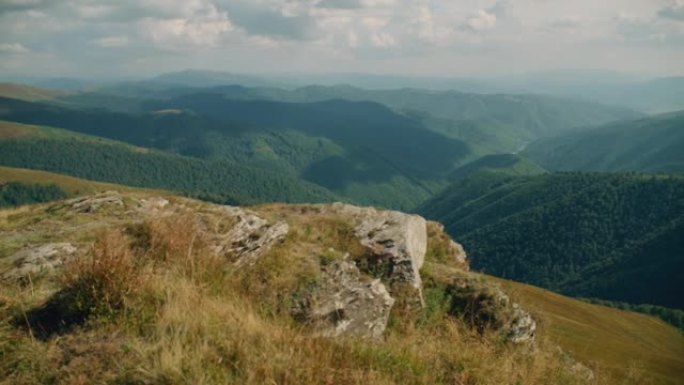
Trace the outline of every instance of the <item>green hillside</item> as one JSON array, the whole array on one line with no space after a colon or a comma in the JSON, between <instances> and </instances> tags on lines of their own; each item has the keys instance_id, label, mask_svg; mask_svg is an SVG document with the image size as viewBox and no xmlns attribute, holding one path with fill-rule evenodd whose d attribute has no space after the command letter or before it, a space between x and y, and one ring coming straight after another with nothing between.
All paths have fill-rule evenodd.
<instances>
[{"instance_id":1,"label":"green hillside","mask_svg":"<svg viewBox=\"0 0 684 385\"><path fill-rule=\"evenodd\" d=\"M64 95L64 93L60 91L44 89L21 84L11 83L0 83L0 97L8 97L28 101L41 101L52 100Z\"/></svg>"},{"instance_id":2,"label":"green hillside","mask_svg":"<svg viewBox=\"0 0 684 385\"><path fill-rule=\"evenodd\" d=\"M684 111L635 120L613 123L601 127L574 132L570 134L540 140L533 143L524 151L524 155L550 170L567 171L636 171L654 173L684 173Z\"/></svg>"},{"instance_id":3,"label":"green hillside","mask_svg":"<svg viewBox=\"0 0 684 385\"><path fill-rule=\"evenodd\" d=\"M464 179L471 175L482 171L486 171L514 176L525 176L542 174L546 172L543 168L523 157L515 154L500 154L496 155L487 155L475 160L460 167L450 174L450 180L455 181Z\"/></svg>"},{"instance_id":4,"label":"green hillside","mask_svg":"<svg viewBox=\"0 0 684 385\"><path fill-rule=\"evenodd\" d=\"M163 190L157 190L143 189L122 185L112 184L77 178L65 175L36 170L7 167L0 166L0 183L12 183L50 185L56 186L70 196L85 194L90 194L105 191L112 190L128 192L152 192L163 193Z\"/></svg>"},{"instance_id":5,"label":"green hillside","mask_svg":"<svg viewBox=\"0 0 684 385\"><path fill-rule=\"evenodd\" d=\"M162 102L150 103L148 113L121 113L103 110L69 109L58 106L24 102L11 99L0 99L4 119L25 123L51 125L90 135L122 141L138 146L157 149L209 162L228 162L281 174L305 185L313 184L359 203L404 209L414 208L446 185L446 178L456 165L475 156L467 144L425 129L417 122L376 103L337 101L305 104L230 100L215 94L191 94Z\"/></svg>"},{"instance_id":6,"label":"green hillside","mask_svg":"<svg viewBox=\"0 0 684 385\"><path fill-rule=\"evenodd\" d=\"M242 165L228 160L205 160L146 149L114 141L46 127L15 124L0 124L0 132L10 132L9 126L13 134L0 138L0 164L5 166L41 170L97 181L140 187L169 190L214 201L230 203L253 203L279 201L292 202L309 202L332 201L341 199L322 187L300 180L294 176L263 168Z\"/></svg>"},{"instance_id":7,"label":"green hillside","mask_svg":"<svg viewBox=\"0 0 684 385\"><path fill-rule=\"evenodd\" d=\"M444 224L450 234L464 244L475 268L494 275L530 283L568 294L627 302L652 304L682 309L684 302L679 294L684 266L684 178L669 176L651 176L628 174L550 174L526 177L514 177L482 171L456 183L422 207L419 212Z\"/></svg>"},{"instance_id":8,"label":"green hillside","mask_svg":"<svg viewBox=\"0 0 684 385\"><path fill-rule=\"evenodd\" d=\"M248 87L237 85L226 85L203 89L205 93L218 94L235 101L263 101L309 103L337 100L374 102L387 106L396 112L413 118L426 128L452 138L464 141L477 150L482 150L484 154L516 151L522 143L547 135L552 135L578 127L598 125L617 120L636 118L642 115L626 108L612 107L582 100L539 95L476 94L453 91L433 91L414 89L371 90L348 86L308 86L295 89ZM100 89L99 94L110 94L126 99L144 96L153 100L165 100L198 92L196 88L171 87L149 82L142 82L124 85L116 85ZM129 105L123 101L114 103L118 108ZM109 102L99 105L105 109L113 104L105 98ZM245 84L233 81L222 84ZM87 98L93 100L93 92Z\"/></svg>"}]
</instances>

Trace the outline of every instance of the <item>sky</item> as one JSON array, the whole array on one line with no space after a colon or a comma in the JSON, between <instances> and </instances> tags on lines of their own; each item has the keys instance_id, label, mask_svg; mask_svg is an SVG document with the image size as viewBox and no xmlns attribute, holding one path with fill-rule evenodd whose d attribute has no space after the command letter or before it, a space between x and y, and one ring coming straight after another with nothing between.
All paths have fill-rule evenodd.
<instances>
[{"instance_id":1,"label":"sky","mask_svg":"<svg viewBox=\"0 0 684 385\"><path fill-rule=\"evenodd\" d=\"M359 73L462 77L483 77L542 71L594 69L652 76L684 75L684 0L175 0L0 0L0 75L19 76L136 77L186 69L217 70L244 73Z\"/></svg>"}]
</instances>

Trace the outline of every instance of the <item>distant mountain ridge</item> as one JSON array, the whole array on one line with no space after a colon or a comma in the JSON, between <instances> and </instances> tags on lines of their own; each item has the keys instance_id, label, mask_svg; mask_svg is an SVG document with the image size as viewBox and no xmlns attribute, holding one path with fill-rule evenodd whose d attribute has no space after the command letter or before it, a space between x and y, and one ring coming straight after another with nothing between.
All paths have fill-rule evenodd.
<instances>
[{"instance_id":1,"label":"distant mountain ridge","mask_svg":"<svg viewBox=\"0 0 684 385\"><path fill-rule=\"evenodd\" d=\"M684 110L635 120L616 122L602 126L573 132L554 137L541 139L530 144L525 150L523 154L549 170L558 171L632 171L658 173L684 173Z\"/></svg>"}]
</instances>

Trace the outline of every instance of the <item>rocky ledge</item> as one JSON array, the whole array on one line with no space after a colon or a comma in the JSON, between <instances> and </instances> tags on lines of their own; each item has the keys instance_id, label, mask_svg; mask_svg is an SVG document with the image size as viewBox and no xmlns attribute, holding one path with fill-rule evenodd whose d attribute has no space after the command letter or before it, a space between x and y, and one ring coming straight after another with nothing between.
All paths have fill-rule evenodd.
<instances>
[{"instance_id":1,"label":"rocky ledge","mask_svg":"<svg viewBox=\"0 0 684 385\"><path fill-rule=\"evenodd\" d=\"M440 263L445 263L463 274L454 278L449 288L452 314L474 320L473 326L482 331L496 329L512 344L534 344L536 321L496 286L469 276L466 256L462 247L445 234L442 227L419 216L399 212L340 204L285 206L252 209L208 204L181 198L123 196L115 191L47 205L44 210L52 218L50 239L65 234L92 232L124 224L130 225L160 218L182 215L185 221L177 226L196 226L208 244L207 251L222 259L237 274L247 273L264 256L279 249L286 241L302 231L294 217L306 217L309 222L320 219L321 227L333 220L349 226L351 235L346 246L351 250L339 250L337 257L317 263L317 280L304 292L297 293L298 300L291 308L293 318L312 328L317 335L335 337L382 338L393 307L400 300L419 311L424 304L421 270L426 262L428 251L435 249L435 241L440 245ZM18 232L6 240L22 245L6 258L0 268L0 278L28 280L38 275L54 274L64 263L88 253L88 242L72 243L65 242L25 243ZM314 248L301 246L299 253L313 253ZM56 231L53 221L63 220ZM315 260L321 255L310 255Z\"/></svg>"}]
</instances>

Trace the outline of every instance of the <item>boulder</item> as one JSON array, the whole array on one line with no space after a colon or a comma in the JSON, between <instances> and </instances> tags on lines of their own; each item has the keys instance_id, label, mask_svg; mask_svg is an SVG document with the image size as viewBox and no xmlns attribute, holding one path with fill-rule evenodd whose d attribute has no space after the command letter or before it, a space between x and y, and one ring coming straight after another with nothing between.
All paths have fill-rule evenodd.
<instances>
[{"instance_id":1,"label":"boulder","mask_svg":"<svg viewBox=\"0 0 684 385\"><path fill-rule=\"evenodd\" d=\"M329 337L348 336L367 338L381 338L385 329L394 300L380 280L367 277L352 263L345 261L335 261L323 267L320 282L317 288L311 292L309 297L296 307L293 312L296 318L313 327L318 335Z\"/></svg>"},{"instance_id":2,"label":"boulder","mask_svg":"<svg viewBox=\"0 0 684 385\"><path fill-rule=\"evenodd\" d=\"M498 284L485 281L466 274L457 276L447 288L447 292L451 299L450 310L452 315L461 316L482 334L489 329L498 332L506 341L517 344L527 344L534 347L536 335L536 322L530 314L513 301L504 292Z\"/></svg>"},{"instance_id":3,"label":"boulder","mask_svg":"<svg viewBox=\"0 0 684 385\"><path fill-rule=\"evenodd\" d=\"M373 208L363 208L339 203L331 204L331 211L350 216L355 220L355 234L361 244L367 248L372 259L371 265L384 264L389 264L386 273L391 285L406 283L413 287L419 294L421 304L422 302L422 284L419 271L424 262L427 248L427 225L425 219L419 216L395 211L377 210Z\"/></svg>"},{"instance_id":4,"label":"boulder","mask_svg":"<svg viewBox=\"0 0 684 385\"><path fill-rule=\"evenodd\" d=\"M124 207L123 197L118 192L112 191L108 191L97 195L81 197L76 198L65 201L65 205L71 206L72 210L78 213L93 213L105 206L115 206Z\"/></svg>"},{"instance_id":5,"label":"boulder","mask_svg":"<svg viewBox=\"0 0 684 385\"><path fill-rule=\"evenodd\" d=\"M252 212L241 208L229 206L223 206L223 214L229 216L235 220L235 223L229 231L225 234L214 234L215 241L214 252L219 255L223 255L228 257L234 261L235 266L240 267L254 264L259 257L267 252L271 247L285 238L289 231L288 223L282 222L270 223Z\"/></svg>"},{"instance_id":6,"label":"boulder","mask_svg":"<svg viewBox=\"0 0 684 385\"><path fill-rule=\"evenodd\" d=\"M78 255L80 250L70 243L51 243L42 245L30 247L19 251L5 260L10 263L11 268L2 274L3 279L23 279L37 274L48 273L64 264L68 260Z\"/></svg>"},{"instance_id":7,"label":"boulder","mask_svg":"<svg viewBox=\"0 0 684 385\"><path fill-rule=\"evenodd\" d=\"M160 197L149 197L151 198L141 199L139 203L138 211L144 215L150 216L155 215L159 215L164 213L164 211L173 212L167 209L170 203L167 199Z\"/></svg>"}]
</instances>

